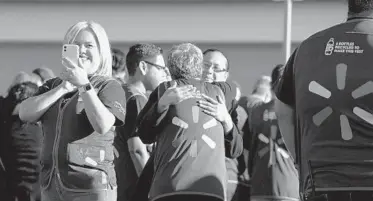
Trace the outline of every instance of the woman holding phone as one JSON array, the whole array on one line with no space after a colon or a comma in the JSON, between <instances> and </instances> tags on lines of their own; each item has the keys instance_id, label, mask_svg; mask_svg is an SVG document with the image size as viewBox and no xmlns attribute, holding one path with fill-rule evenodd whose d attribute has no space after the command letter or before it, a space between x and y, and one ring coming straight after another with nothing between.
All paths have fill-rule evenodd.
<instances>
[{"instance_id":1,"label":"woman holding phone","mask_svg":"<svg viewBox=\"0 0 373 201\"><path fill-rule=\"evenodd\" d=\"M20 118L26 121L35 122L41 120L43 127L44 139L41 163L42 167L41 173L42 201L76 200L83 201L116 201L116 178L113 164L114 154L113 150L114 126L122 125L125 117L125 94L120 84L115 79L111 78L112 58L108 37L104 29L98 23L82 21L75 24L67 31L64 40L64 44L76 45L78 55L64 54L65 55L72 55L67 58L62 58L63 65L61 74L56 78L47 81L44 85L40 87L38 93L21 104L20 109Z\"/></svg>"}]
</instances>

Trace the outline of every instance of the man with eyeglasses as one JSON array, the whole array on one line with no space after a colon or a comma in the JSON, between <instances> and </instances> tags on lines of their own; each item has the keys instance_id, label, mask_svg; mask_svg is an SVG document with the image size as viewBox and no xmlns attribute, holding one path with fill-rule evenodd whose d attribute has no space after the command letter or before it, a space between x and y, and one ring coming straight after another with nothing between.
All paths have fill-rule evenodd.
<instances>
[{"instance_id":1,"label":"man with eyeglasses","mask_svg":"<svg viewBox=\"0 0 373 201\"><path fill-rule=\"evenodd\" d=\"M249 199L249 195L250 191L248 183L249 179L248 172L247 172L243 155L242 155L234 159L226 157L225 163L226 161L227 174L228 178L227 183L227 201L246 201ZM202 79L208 82L224 82L228 80L229 74L229 64L228 60L224 54L220 50L216 49L208 49L203 53L204 57ZM236 110L232 114L232 120L236 125L241 135L242 135L245 122L247 119L247 114L245 110L239 105ZM215 111L216 115L220 111Z\"/></svg>"},{"instance_id":2,"label":"man with eyeglasses","mask_svg":"<svg viewBox=\"0 0 373 201\"><path fill-rule=\"evenodd\" d=\"M122 127L117 127L117 136L115 140L115 144L119 154L119 156L116 161L116 170L118 185L118 201L128 201L134 192L140 174L149 158L149 154L147 150L147 146L143 144L135 132L133 132L138 113L140 112L145 105L147 101L146 91L152 91L161 83L168 80L168 70L165 66L162 49L152 44L137 44L130 47L126 57L126 66L128 71L129 77L127 84L123 85L126 95L127 103L125 123Z\"/></svg>"},{"instance_id":3,"label":"man with eyeglasses","mask_svg":"<svg viewBox=\"0 0 373 201\"><path fill-rule=\"evenodd\" d=\"M226 81L229 75L229 66L227 58L224 55L220 50L214 49L209 49L204 52L204 58L202 79L203 79L207 82L222 81Z\"/></svg>"}]
</instances>

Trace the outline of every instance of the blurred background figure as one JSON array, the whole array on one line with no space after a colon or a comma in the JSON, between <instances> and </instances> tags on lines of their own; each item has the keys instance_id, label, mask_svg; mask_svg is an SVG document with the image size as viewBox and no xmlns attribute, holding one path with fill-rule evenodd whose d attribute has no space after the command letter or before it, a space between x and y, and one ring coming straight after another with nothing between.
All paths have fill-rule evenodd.
<instances>
[{"instance_id":1,"label":"blurred background figure","mask_svg":"<svg viewBox=\"0 0 373 201\"><path fill-rule=\"evenodd\" d=\"M265 103L269 102L272 98L273 94L271 88L271 77L266 75L262 75L255 83L251 94L247 96L242 96L239 102L239 105L244 108L245 108L248 113L249 108L254 107L254 106L263 102Z\"/></svg>"},{"instance_id":2,"label":"blurred background figure","mask_svg":"<svg viewBox=\"0 0 373 201\"><path fill-rule=\"evenodd\" d=\"M12 200L17 200L34 201L40 200L40 185L39 180L41 147L43 136L42 130L39 123L28 123L20 120L19 115L19 104L23 101L32 96L37 92L38 88L36 79L24 72L20 72L14 79L11 85L7 95L2 102L0 110L1 112L0 120L1 138L1 151L0 155L6 171L6 180L8 197Z\"/></svg>"},{"instance_id":3,"label":"blurred background figure","mask_svg":"<svg viewBox=\"0 0 373 201\"><path fill-rule=\"evenodd\" d=\"M36 82L38 86L40 86L46 82L48 80L56 77L53 71L49 68L45 67L40 67L42 68L37 68L33 70L31 75L34 76L36 76L37 82Z\"/></svg>"},{"instance_id":4,"label":"blurred background figure","mask_svg":"<svg viewBox=\"0 0 373 201\"><path fill-rule=\"evenodd\" d=\"M26 82L32 82L36 84L40 81L39 80L36 76L33 76L23 71L17 73L13 79L9 87L8 88L7 93L9 93L10 89L16 85L19 84Z\"/></svg>"},{"instance_id":5,"label":"blurred background figure","mask_svg":"<svg viewBox=\"0 0 373 201\"><path fill-rule=\"evenodd\" d=\"M295 167L293 158L292 160L285 145L278 126L274 105L276 97L273 95L271 100L268 102L263 101L260 103L253 106L250 110L248 118L248 128L245 133L244 138L244 144L245 150L249 150L249 155L245 155L245 160L247 164L251 178L251 201L274 201L278 200L285 201L292 201L299 200L299 188L298 173ZM283 65L277 65L273 70L271 76L271 84L273 90L276 86L277 81L281 78L283 70Z\"/></svg>"},{"instance_id":6,"label":"blurred background figure","mask_svg":"<svg viewBox=\"0 0 373 201\"><path fill-rule=\"evenodd\" d=\"M111 48L112 60L112 69L113 77L118 80L121 84L125 84L127 81L128 77L128 73L126 67L126 56L124 52L119 49L115 48Z\"/></svg>"}]
</instances>

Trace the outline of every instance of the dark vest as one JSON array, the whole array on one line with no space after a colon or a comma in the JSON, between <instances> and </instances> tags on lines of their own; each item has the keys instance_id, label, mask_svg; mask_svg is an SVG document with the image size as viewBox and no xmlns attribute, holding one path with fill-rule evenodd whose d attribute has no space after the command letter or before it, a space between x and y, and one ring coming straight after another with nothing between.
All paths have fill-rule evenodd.
<instances>
[{"instance_id":1,"label":"dark vest","mask_svg":"<svg viewBox=\"0 0 373 201\"><path fill-rule=\"evenodd\" d=\"M79 96L78 92L73 92L61 98L49 108L42 118L42 122L44 133L44 139L42 157L42 163L41 180L43 188L47 188L51 181L53 174L56 174L59 182L66 190L78 192L84 192L107 189L116 187L116 179L113 162L114 158L113 146L114 134L114 128L105 134L100 134L94 131L88 119L82 106L82 101L78 100ZM52 87L56 87L62 81L56 80ZM95 86L96 91L100 91L100 86Z\"/></svg>"}]
</instances>

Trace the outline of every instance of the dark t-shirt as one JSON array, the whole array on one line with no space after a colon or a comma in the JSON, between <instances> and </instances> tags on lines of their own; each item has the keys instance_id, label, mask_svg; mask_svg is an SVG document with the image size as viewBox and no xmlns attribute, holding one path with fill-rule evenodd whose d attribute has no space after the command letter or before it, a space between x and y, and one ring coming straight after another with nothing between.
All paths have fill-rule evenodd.
<instances>
[{"instance_id":1,"label":"dark t-shirt","mask_svg":"<svg viewBox=\"0 0 373 201\"><path fill-rule=\"evenodd\" d=\"M373 69L370 65L373 61L373 20L363 17L359 17L320 32L305 40L293 54L286 65L283 77L279 84L277 91L277 97L284 103L292 107L295 111L296 122L295 142L286 142L297 148L296 157L300 166L301 191L309 191L312 185L310 174L312 172L316 191L320 188L337 188L341 190L362 190L373 189L373 178L372 174L373 164L372 156L373 148L373 83Z\"/></svg>"},{"instance_id":2,"label":"dark t-shirt","mask_svg":"<svg viewBox=\"0 0 373 201\"><path fill-rule=\"evenodd\" d=\"M135 190L136 184L138 177L135 167L131 158L127 142L128 139L135 135L133 131L136 125L136 120L138 115L147 102L147 97L143 94L134 88L128 85L122 85L126 95L126 97L122 97L127 99L126 110L125 124L116 128L116 135L114 143L116 148L118 152L115 161L116 172L118 188L118 200L122 200L125 201L130 199Z\"/></svg>"},{"instance_id":3,"label":"dark t-shirt","mask_svg":"<svg viewBox=\"0 0 373 201\"><path fill-rule=\"evenodd\" d=\"M299 199L299 189L298 174L293 161L289 155L284 143L278 127L277 120L274 109L274 101L257 105L250 109L248 121L249 125L249 132L244 135L245 149L250 150L249 170L251 177L251 197L260 198L266 198L281 199L285 200L290 199ZM250 140L245 139L250 137Z\"/></svg>"},{"instance_id":4,"label":"dark t-shirt","mask_svg":"<svg viewBox=\"0 0 373 201\"><path fill-rule=\"evenodd\" d=\"M126 97L125 97L127 101L126 110L127 111L125 119L125 123L123 126L117 127L117 133L123 143L126 144L128 139L137 135L134 131L136 124L137 117L140 112L144 107L147 102L148 99L146 95L140 92L136 89L135 88L128 85L122 85L126 95Z\"/></svg>"},{"instance_id":5,"label":"dark t-shirt","mask_svg":"<svg viewBox=\"0 0 373 201\"><path fill-rule=\"evenodd\" d=\"M150 200L155 200L160 197L182 194L206 195L215 197L224 200L224 196L226 181L224 133L223 126L210 116L203 113L197 105L197 102L200 98L197 93L195 98L188 99L171 107L161 114L157 114L157 102L167 88L171 86L171 82L167 82L160 85L151 95L147 104L139 117L140 122L137 127L140 138L146 143L157 142L154 161L155 173L150 192ZM218 95L224 97L227 107L230 112L236 108L238 99L236 95L237 89L234 84L222 83L211 84L196 80L189 80L181 79L176 81L179 86L191 84L195 86L200 93L203 93L215 99Z\"/></svg>"},{"instance_id":6,"label":"dark t-shirt","mask_svg":"<svg viewBox=\"0 0 373 201\"><path fill-rule=\"evenodd\" d=\"M78 189L82 192L88 192L92 190L100 190L116 186L116 179L113 165L114 155L114 149L113 145L114 137L114 127L104 134L97 133L93 128L87 116L84 102L79 96L78 90L65 95L55 102L44 114L41 118L44 134L42 158L41 182L43 187L47 187L50 183L54 172L60 173L60 177L56 177L67 187L73 189ZM97 82L94 82L92 90L96 91L97 95L101 102L116 118L115 126L123 125L125 117L125 109L126 103L124 98L125 94L121 86L116 80L105 77L97 77ZM43 94L55 88L62 83L62 79L56 78L47 81L44 85L39 88L38 94Z\"/></svg>"}]
</instances>

